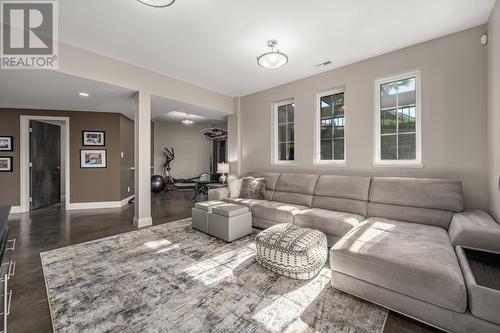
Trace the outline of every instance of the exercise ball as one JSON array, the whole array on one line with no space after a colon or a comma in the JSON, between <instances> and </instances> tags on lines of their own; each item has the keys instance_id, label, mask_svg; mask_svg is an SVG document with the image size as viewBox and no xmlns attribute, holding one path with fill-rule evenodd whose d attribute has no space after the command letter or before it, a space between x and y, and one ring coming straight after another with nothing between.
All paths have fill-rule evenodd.
<instances>
[{"instance_id":1,"label":"exercise ball","mask_svg":"<svg viewBox=\"0 0 500 333\"><path fill-rule=\"evenodd\" d=\"M163 191L165 187L166 184L164 179L162 176L158 175L155 175L151 177L151 191L154 193L159 193Z\"/></svg>"}]
</instances>

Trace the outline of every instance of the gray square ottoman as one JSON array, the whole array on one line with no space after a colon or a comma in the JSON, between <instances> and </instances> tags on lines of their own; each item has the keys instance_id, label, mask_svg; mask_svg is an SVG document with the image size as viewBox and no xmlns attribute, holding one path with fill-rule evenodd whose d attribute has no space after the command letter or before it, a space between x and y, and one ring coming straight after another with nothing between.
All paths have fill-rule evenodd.
<instances>
[{"instance_id":1,"label":"gray square ottoman","mask_svg":"<svg viewBox=\"0 0 500 333\"><path fill-rule=\"evenodd\" d=\"M217 206L226 204L225 202L212 200L214 201L210 201L200 202L196 203L194 208L192 208L192 227L203 232L208 233L208 215L212 213L212 209Z\"/></svg>"},{"instance_id":2,"label":"gray square ottoman","mask_svg":"<svg viewBox=\"0 0 500 333\"><path fill-rule=\"evenodd\" d=\"M213 207L212 212L208 217L208 234L222 239L227 242L231 242L237 239L251 234L252 230L252 217L248 207L231 204L226 204L224 205L220 205Z\"/></svg>"}]
</instances>

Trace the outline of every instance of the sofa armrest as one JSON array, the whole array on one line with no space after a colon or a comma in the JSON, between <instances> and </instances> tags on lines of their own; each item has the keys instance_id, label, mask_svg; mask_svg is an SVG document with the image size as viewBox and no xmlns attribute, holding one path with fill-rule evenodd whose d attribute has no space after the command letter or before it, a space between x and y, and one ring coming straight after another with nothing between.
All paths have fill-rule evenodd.
<instances>
[{"instance_id":1,"label":"sofa armrest","mask_svg":"<svg viewBox=\"0 0 500 333\"><path fill-rule=\"evenodd\" d=\"M500 252L500 226L490 215L483 211L477 210L473 210L454 214L449 229L450 238L454 246L460 245L461 246Z\"/></svg>"},{"instance_id":2,"label":"sofa armrest","mask_svg":"<svg viewBox=\"0 0 500 333\"><path fill-rule=\"evenodd\" d=\"M229 190L227 187L224 187L220 188L210 189L208 192L208 200L221 200L229 197Z\"/></svg>"}]
</instances>

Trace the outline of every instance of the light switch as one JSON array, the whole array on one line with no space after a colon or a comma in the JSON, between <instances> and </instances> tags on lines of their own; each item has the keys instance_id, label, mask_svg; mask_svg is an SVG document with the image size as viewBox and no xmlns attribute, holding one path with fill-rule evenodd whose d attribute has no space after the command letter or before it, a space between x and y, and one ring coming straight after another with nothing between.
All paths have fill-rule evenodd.
<instances>
[{"instance_id":1,"label":"light switch","mask_svg":"<svg viewBox=\"0 0 500 333\"><path fill-rule=\"evenodd\" d=\"M121 152L121 157L123 160L124 156L124 152Z\"/></svg>"}]
</instances>

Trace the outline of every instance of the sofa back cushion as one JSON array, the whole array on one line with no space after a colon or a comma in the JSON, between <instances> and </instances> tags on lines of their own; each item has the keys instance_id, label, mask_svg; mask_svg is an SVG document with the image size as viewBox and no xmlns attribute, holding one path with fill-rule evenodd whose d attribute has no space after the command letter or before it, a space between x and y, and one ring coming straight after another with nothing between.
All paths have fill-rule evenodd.
<instances>
[{"instance_id":1,"label":"sofa back cushion","mask_svg":"<svg viewBox=\"0 0 500 333\"><path fill-rule=\"evenodd\" d=\"M454 212L459 212L463 210L462 186L460 181L456 180L413 178L373 177L371 183L369 195L369 202L367 212L368 216L373 216L382 217L417 223L439 226L447 229Z\"/></svg>"},{"instance_id":2,"label":"sofa back cushion","mask_svg":"<svg viewBox=\"0 0 500 333\"><path fill-rule=\"evenodd\" d=\"M367 212L367 204L371 178L369 177L343 176L335 175L321 175L319 178L315 187L312 207L351 213L358 214L366 216Z\"/></svg>"},{"instance_id":3,"label":"sofa back cushion","mask_svg":"<svg viewBox=\"0 0 500 333\"><path fill-rule=\"evenodd\" d=\"M272 200L273 195L275 190L276 184L280 176L280 173L266 172L251 172L246 174L248 175L246 176L251 176L257 178L264 178L265 183L265 187L263 195L266 200Z\"/></svg>"},{"instance_id":4,"label":"sofa back cushion","mask_svg":"<svg viewBox=\"0 0 500 333\"><path fill-rule=\"evenodd\" d=\"M274 193L271 200L280 202L307 206L311 208L314 191L319 175L307 174L296 174L283 173L280 176L276 184Z\"/></svg>"}]
</instances>

